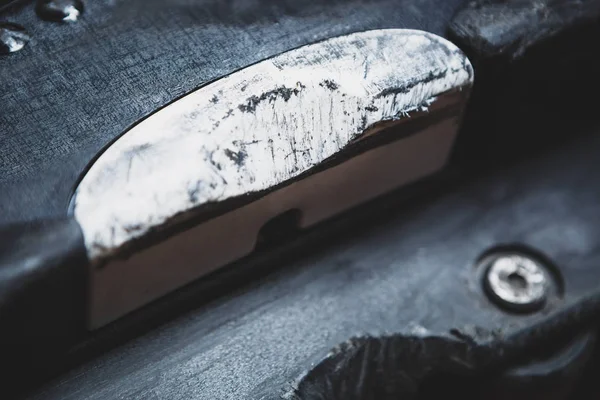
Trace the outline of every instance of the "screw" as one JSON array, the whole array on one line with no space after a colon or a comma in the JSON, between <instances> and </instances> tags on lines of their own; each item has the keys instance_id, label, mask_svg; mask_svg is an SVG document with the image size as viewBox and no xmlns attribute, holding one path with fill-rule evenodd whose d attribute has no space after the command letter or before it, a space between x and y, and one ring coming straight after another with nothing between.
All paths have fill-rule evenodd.
<instances>
[{"instance_id":1,"label":"screw","mask_svg":"<svg viewBox=\"0 0 600 400\"><path fill-rule=\"evenodd\" d=\"M23 27L16 24L4 22L0 22L0 55L4 55L16 52L22 49L29 42L30 38Z\"/></svg>"},{"instance_id":2,"label":"screw","mask_svg":"<svg viewBox=\"0 0 600 400\"><path fill-rule=\"evenodd\" d=\"M547 275L542 267L535 261L527 257L520 255L501 255L491 261L484 278L484 287L489 297L498 305L513 311L522 312L533 312L542 308L546 300L548 289Z\"/></svg>"}]
</instances>

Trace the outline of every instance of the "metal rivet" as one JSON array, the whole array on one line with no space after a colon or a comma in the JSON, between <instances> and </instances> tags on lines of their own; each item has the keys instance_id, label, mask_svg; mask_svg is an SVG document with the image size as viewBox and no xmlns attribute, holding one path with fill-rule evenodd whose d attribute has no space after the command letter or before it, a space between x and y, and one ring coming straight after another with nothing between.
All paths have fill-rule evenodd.
<instances>
[{"instance_id":1,"label":"metal rivet","mask_svg":"<svg viewBox=\"0 0 600 400\"><path fill-rule=\"evenodd\" d=\"M39 17L47 21L62 22L75 22L83 12L84 8L83 2L80 0L38 0L36 7L36 11Z\"/></svg>"},{"instance_id":2,"label":"metal rivet","mask_svg":"<svg viewBox=\"0 0 600 400\"><path fill-rule=\"evenodd\" d=\"M488 295L494 302L503 307L514 311L531 312L536 311L542 308L546 300L548 289L548 279L543 267L542 267L534 260L522 255L502 255L492 260L484 276L484 286Z\"/></svg>"},{"instance_id":3,"label":"metal rivet","mask_svg":"<svg viewBox=\"0 0 600 400\"><path fill-rule=\"evenodd\" d=\"M30 41L30 37L22 26L11 23L2 22L0 25L0 54L8 54L16 52L22 49Z\"/></svg>"}]
</instances>

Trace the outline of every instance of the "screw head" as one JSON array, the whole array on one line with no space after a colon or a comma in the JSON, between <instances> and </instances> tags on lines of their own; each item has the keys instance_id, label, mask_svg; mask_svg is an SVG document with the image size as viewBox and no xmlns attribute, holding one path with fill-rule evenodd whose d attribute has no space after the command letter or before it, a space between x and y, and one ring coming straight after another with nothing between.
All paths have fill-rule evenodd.
<instances>
[{"instance_id":1,"label":"screw head","mask_svg":"<svg viewBox=\"0 0 600 400\"><path fill-rule=\"evenodd\" d=\"M30 36L26 32L24 27L16 24L4 22L0 22L0 55L4 55L16 52L22 49L30 41Z\"/></svg>"},{"instance_id":2,"label":"screw head","mask_svg":"<svg viewBox=\"0 0 600 400\"><path fill-rule=\"evenodd\" d=\"M548 279L543 267L533 260L527 257L520 255L502 255L492 260L484 276L484 286L488 295L496 304L514 311L523 312L531 312L536 311L542 308L546 300L548 289Z\"/></svg>"}]
</instances>

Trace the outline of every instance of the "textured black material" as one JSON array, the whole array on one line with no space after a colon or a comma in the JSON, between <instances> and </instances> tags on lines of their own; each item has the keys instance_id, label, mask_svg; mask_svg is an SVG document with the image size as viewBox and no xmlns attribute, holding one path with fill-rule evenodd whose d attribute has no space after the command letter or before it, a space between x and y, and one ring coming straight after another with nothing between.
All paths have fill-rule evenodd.
<instances>
[{"instance_id":1,"label":"textured black material","mask_svg":"<svg viewBox=\"0 0 600 400\"><path fill-rule=\"evenodd\" d=\"M600 135L590 133L543 156L531 154L526 161L488 176L462 183L452 181L410 203L400 194L390 196L306 234L284 259L257 255L190 287L99 332L79 350L88 356L162 321L171 321L69 372L31 398L43 399L158 398L187 399L280 399L281 394L293 392L294 383L323 359L333 347L354 337L398 334L409 338L426 328L432 337L447 337L450 330L466 332L482 330L508 337L567 304L572 304L597 290L600 273L600 235L596 217L600 211L600 186L593 184L600 179ZM555 263L564 281L564 295L549 302L542 313L527 315L508 314L490 303L480 286L476 260L485 252L500 245L517 243L538 250ZM547 330L532 331L528 337L544 340ZM567 330L575 336L581 331L573 324ZM267 269L277 270L260 279ZM593 307L581 307L586 312L594 313ZM173 320L178 310L188 311ZM237 279L237 291L230 285Z\"/></svg>"},{"instance_id":2,"label":"textured black material","mask_svg":"<svg viewBox=\"0 0 600 400\"><path fill-rule=\"evenodd\" d=\"M32 1L33 0L0 0L0 11L3 11L9 8L16 7L14 6L25 4Z\"/></svg>"},{"instance_id":3,"label":"textured black material","mask_svg":"<svg viewBox=\"0 0 600 400\"><path fill-rule=\"evenodd\" d=\"M0 352L2 356L0 371L3 377L3 391L9 386L20 381L13 381L10 377L21 376L24 372L32 373L43 367L42 363L54 356L63 356L65 352L85 331L84 321L86 278L86 255L81 230L74 220L64 219L8 226L0 229Z\"/></svg>"},{"instance_id":4,"label":"textured black material","mask_svg":"<svg viewBox=\"0 0 600 400\"><path fill-rule=\"evenodd\" d=\"M576 30L584 25L597 24L600 13L600 2L592 0L480 0L467 3L467 7L459 12L452 22L451 29L454 35L476 52L478 57L495 57L502 56L509 60L515 60L524 56L528 51L544 42L548 42L571 30ZM593 37L580 36L579 40L589 45L593 43ZM555 50L554 56L559 57L561 49L551 47L547 50ZM596 50L590 47L591 52Z\"/></svg>"},{"instance_id":5,"label":"textured black material","mask_svg":"<svg viewBox=\"0 0 600 400\"><path fill-rule=\"evenodd\" d=\"M320 362L296 384L297 388L289 394L290 398L300 400L343 399L347 400L386 399L431 399L450 394L455 397L474 399L493 396L490 392L491 384L511 366L520 365L553 352L570 343L574 343L581 332L596 326L600 315L600 295L596 294L568 307L531 327L505 336L485 333L471 335L450 331L455 335L438 336L425 334L408 336L399 334L374 337L362 337L349 340ZM532 387L534 399L547 392L543 381L538 381L539 388Z\"/></svg>"},{"instance_id":6,"label":"textured black material","mask_svg":"<svg viewBox=\"0 0 600 400\"><path fill-rule=\"evenodd\" d=\"M79 21L73 24L51 24L38 19L33 5L21 7L15 12L4 14L3 18L25 26L33 39L25 49L9 57L0 57L0 223L55 217L65 215L71 193L81 173L100 150L138 120L202 84L269 57L308 43L352 32L381 28L417 28L443 35L452 16L463 0L230 0L149 0L99 0L89 2Z\"/></svg>"},{"instance_id":7,"label":"textured black material","mask_svg":"<svg viewBox=\"0 0 600 400\"><path fill-rule=\"evenodd\" d=\"M598 371L597 367L592 364L599 361L595 355L598 351L596 346L598 331L594 330L584 332L562 349L554 352L550 357L533 359L523 365L514 367L502 374L500 378L496 377L494 386L490 387L481 386L482 394L479 398L486 397L483 393L495 393L494 399L502 399L511 398L515 400L538 398L553 400L572 398L584 399L594 393L599 393L590 388L587 394L579 394L583 387L582 383L586 381L585 371ZM548 350L556 348L555 344L548 344Z\"/></svg>"},{"instance_id":8,"label":"textured black material","mask_svg":"<svg viewBox=\"0 0 600 400\"><path fill-rule=\"evenodd\" d=\"M526 154L552 142L564 139L597 119L597 103L594 99L600 88L600 48L596 40L600 35L600 0L480 0L471 2L454 17L450 25L449 37L464 50L474 65L476 73L475 86L456 154L461 162L497 163L513 156Z\"/></svg>"}]
</instances>

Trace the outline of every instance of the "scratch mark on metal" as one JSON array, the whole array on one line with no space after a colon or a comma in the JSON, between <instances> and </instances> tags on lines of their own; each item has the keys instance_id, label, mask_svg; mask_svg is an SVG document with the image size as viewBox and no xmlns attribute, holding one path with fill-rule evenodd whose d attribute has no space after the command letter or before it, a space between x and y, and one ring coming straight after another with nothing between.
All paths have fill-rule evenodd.
<instances>
[{"instance_id":1,"label":"scratch mark on metal","mask_svg":"<svg viewBox=\"0 0 600 400\"><path fill-rule=\"evenodd\" d=\"M351 34L300 48L251 66L199 89L160 110L133 127L108 148L92 165L76 190L74 201L74 215L82 228L89 257L94 262L113 256L130 242L169 224L175 216L195 210L208 203L216 203L239 196L266 190L296 177L335 155L360 136L370 127L382 121L400 120L416 110L425 110L443 93L472 85L473 73L469 61L458 48L443 38L422 31L389 29Z\"/></svg>"}]
</instances>

